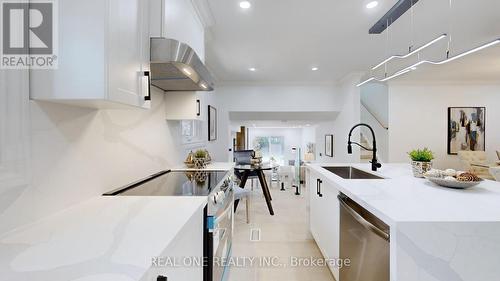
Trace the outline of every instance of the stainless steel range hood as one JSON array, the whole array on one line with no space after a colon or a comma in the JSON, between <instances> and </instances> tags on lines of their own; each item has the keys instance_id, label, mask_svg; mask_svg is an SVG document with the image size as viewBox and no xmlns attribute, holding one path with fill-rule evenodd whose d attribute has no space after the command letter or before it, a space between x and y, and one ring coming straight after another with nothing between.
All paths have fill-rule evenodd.
<instances>
[{"instance_id":1,"label":"stainless steel range hood","mask_svg":"<svg viewBox=\"0 0 500 281\"><path fill-rule=\"evenodd\" d=\"M150 46L151 66L151 85L155 86L165 91L214 91L214 80L209 71L192 48L185 44L173 39L163 38L151 38Z\"/></svg>"}]
</instances>

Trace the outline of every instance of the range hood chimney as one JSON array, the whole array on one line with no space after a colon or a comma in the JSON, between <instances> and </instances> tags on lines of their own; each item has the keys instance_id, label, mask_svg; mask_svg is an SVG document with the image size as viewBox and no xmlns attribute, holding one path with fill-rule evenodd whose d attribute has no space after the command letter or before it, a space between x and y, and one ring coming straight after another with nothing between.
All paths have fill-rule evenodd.
<instances>
[{"instance_id":1,"label":"range hood chimney","mask_svg":"<svg viewBox=\"0 0 500 281\"><path fill-rule=\"evenodd\" d=\"M165 91L214 91L214 80L209 71L192 48L185 44L173 39L163 38L151 38L150 45L151 50L150 54L151 58L150 64L151 70L151 85L155 86Z\"/></svg>"}]
</instances>

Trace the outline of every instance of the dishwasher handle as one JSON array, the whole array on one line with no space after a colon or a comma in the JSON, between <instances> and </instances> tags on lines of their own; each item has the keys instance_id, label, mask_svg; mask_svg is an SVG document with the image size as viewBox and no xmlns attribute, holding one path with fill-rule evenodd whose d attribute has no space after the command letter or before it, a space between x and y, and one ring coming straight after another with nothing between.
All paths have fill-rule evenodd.
<instances>
[{"instance_id":1,"label":"dishwasher handle","mask_svg":"<svg viewBox=\"0 0 500 281\"><path fill-rule=\"evenodd\" d=\"M342 196L338 195L338 199L342 208L343 208L359 223L364 227L369 230L376 234L378 236L387 241L391 240L390 239L390 235L384 231L380 229L370 222L364 218L349 206Z\"/></svg>"}]
</instances>

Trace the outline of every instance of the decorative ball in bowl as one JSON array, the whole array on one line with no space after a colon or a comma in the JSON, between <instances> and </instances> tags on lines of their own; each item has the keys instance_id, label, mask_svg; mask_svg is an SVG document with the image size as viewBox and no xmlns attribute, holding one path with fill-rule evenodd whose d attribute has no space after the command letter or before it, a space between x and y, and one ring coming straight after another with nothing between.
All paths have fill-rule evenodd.
<instances>
[{"instance_id":1,"label":"decorative ball in bowl","mask_svg":"<svg viewBox=\"0 0 500 281\"><path fill-rule=\"evenodd\" d=\"M465 189L473 187L481 183L484 180L473 174L468 172L456 171L452 169L442 170L432 169L424 174L424 177L428 180L436 184L441 186L446 187L457 189Z\"/></svg>"}]
</instances>

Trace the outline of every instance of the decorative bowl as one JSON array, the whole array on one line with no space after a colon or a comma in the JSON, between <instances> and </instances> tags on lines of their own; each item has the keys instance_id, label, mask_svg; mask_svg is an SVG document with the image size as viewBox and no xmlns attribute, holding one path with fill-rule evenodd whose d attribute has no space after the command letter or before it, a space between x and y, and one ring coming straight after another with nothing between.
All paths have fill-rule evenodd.
<instances>
[{"instance_id":1,"label":"decorative bowl","mask_svg":"<svg viewBox=\"0 0 500 281\"><path fill-rule=\"evenodd\" d=\"M425 176L426 179L436 184L441 186L446 187L457 189L465 189L473 187L479 184L484 180L482 179L479 181L465 181L467 182L461 181L456 181L448 180L444 178L437 177L433 177Z\"/></svg>"}]
</instances>

